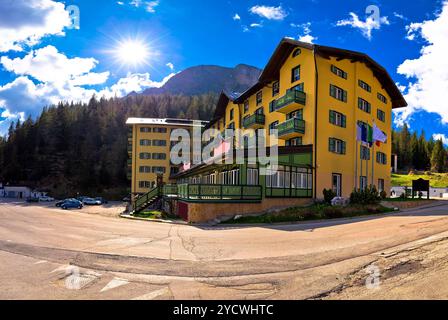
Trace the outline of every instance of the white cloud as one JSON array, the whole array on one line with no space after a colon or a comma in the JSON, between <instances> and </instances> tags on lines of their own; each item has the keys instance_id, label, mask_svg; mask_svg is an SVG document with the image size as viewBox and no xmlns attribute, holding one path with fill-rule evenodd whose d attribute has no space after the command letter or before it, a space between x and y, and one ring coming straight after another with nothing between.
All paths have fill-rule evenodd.
<instances>
[{"instance_id":1,"label":"white cloud","mask_svg":"<svg viewBox=\"0 0 448 320\"><path fill-rule=\"evenodd\" d=\"M172 73L159 82L151 80L149 73L144 73L142 74L128 74L126 78L122 78L114 85L99 92L99 96L105 96L109 97L114 96L122 97L132 92L140 92L147 88L158 88L162 87L165 83L175 75L175 73Z\"/></svg>"},{"instance_id":2,"label":"white cloud","mask_svg":"<svg viewBox=\"0 0 448 320\"><path fill-rule=\"evenodd\" d=\"M44 82L55 82L60 83L66 81L71 81L73 85L94 85L104 83L109 78L109 72L95 73L89 72L97 66L98 61L92 58L80 58L76 57L71 59L62 54L53 46L49 46L36 50L32 51L23 58L19 58L11 59L5 56L0 58L0 62L7 71L13 72L18 75L25 75L30 76L39 81Z\"/></svg>"},{"instance_id":3,"label":"white cloud","mask_svg":"<svg viewBox=\"0 0 448 320\"><path fill-rule=\"evenodd\" d=\"M407 34L406 38L411 41L413 41L420 31L422 26L422 23L412 23L407 26L406 25Z\"/></svg>"},{"instance_id":4,"label":"white cloud","mask_svg":"<svg viewBox=\"0 0 448 320\"><path fill-rule=\"evenodd\" d=\"M172 71L174 70L174 64L170 62L165 65Z\"/></svg>"},{"instance_id":5,"label":"white cloud","mask_svg":"<svg viewBox=\"0 0 448 320\"><path fill-rule=\"evenodd\" d=\"M250 27L255 28L261 28L262 26L262 24L260 23L254 23L250 24Z\"/></svg>"},{"instance_id":6,"label":"white cloud","mask_svg":"<svg viewBox=\"0 0 448 320\"><path fill-rule=\"evenodd\" d=\"M446 100L446 94L448 91L448 61L446 57L448 50L448 1L444 1L441 12L432 20L410 24L408 30L413 29L413 40L416 36L420 36L425 42L420 52L420 57L404 61L398 68L397 72L407 77L409 81L406 86L405 97L409 105L406 109L396 111L396 123L399 124L409 119L412 114L419 110L440 114L443 123L448 123L448 110Z\"/></svg>"},{"instance_id":7,"label":"white cloud","mask_svg":"<svg viewBox=\"0 0 448 320\"><path fill-rule=\"evenodd\" d=\"M393 12L393 15L397 18L403 20L407 20L409 19L402 14L395 12Z\"/></svg>"},{"instance_id":8,"label":"white cloud","mask_svg":"<svg viewBox=\"0 0 448 320\"><path fill-rule=\"evenodd\" d=\"M64 8L64 4L50 0L37 0L33 1L25 0L15 0L13 1L0 1L0 52L7 52L11 50L18 51L22 51L24 46L31 46L39 43L42 38L49 35L64 35L64 29L72 24L69 14Z\"/></svg>"},{"instance_id":9,"label":"white cloud","mask_svg":"<svg viewBox=\"0 0 448 320\"><path fill-rule=\"evenodd\" d=\"M444 145L448 145L448 137L444 134L440 134L441 133L437 134L433 134L433 139L437 141L438 140L442 140L442 141Z\"/></svg>"},{"instance_id":10,"label":"white cloud","mask_svg":"<svg viewBox=\"0 0 448 320\"><path fill-rule=\"evenodd\" d=\"M317 38L311 35L311 22L306 22L308 23L298 24L291 23L290 26L294 28L298 28L300 33L298 37L298 40L303 42L312 43L316 40L317 40Z\"/></svg>"},{"instance_id":11,"label":"white cloud","mask_svg":"<svg viewBox=\"0 0 448 320\"><path fill-rule=\"evenodd\" d=\"M141 7L145 8L146 11L150 13L155 13L155 8L159 5L159 1L158 0L150 1L137 0L133 0L130 2L130 6L131 5L138 8Z\"/></svg>"},{"instance_id":12,"label":"white cloud","mask_svg":"<svg viewBox=\"0 0 448 320\"><path fill-rule=\"evenodd\" d=\"M261 17L265 18L269 20L282 20L288 15L285 11L281 6L276 7L272 6L257 5L250 8L249 11L253 14L259 15Z\"/></svg>"},{"instance_id":13,"label":"white cloud","mask_svg":"<svg viewBox=\"0 0 448 320\"><path fill-rule=\"evenodd\" d=\"M239 14L236 13L233 17L232 19L235 20L241 20L241 16L240 18Z\"/></svg>"},{"instance_id":14,"label":"white cloud","mask_svg":"<svg viewBox=\"0 0 448 320\"><path fill-rule=\"evenodd\" d=\"M363 36L370 40L372 37L372 31L381 29L381 25L390 25L388 17L380 17L378 21L371 16L367 17L366 21L361 21L356 13L350 12L351 18L343 20L338 21L336 25L339 26L350 26L358 29L362 32Z\"/></svg>"}]
</instances>

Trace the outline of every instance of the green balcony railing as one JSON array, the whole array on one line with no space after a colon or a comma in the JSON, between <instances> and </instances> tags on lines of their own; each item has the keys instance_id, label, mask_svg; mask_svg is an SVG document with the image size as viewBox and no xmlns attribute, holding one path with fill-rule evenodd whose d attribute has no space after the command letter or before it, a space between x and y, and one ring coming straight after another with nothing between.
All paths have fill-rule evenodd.
<instances>
[{"instance_id":1,"label":"green balcony railing","mask_svg":"<svg viewBox=\"0 0 448 320\"><path fill-rule=\"evenodd\" d=\"M282 123L277 126L278 134L279 137L295 133L302 134L306 133L305 132L305 121L301 119L296 118L292 118Z\"/></svg>"},{"instance_id":2,"label":"green balcony railing","mask_svg":"<svg viewBox=\"0 0 448 320\"><path fill-rule=\"evenodd\" d=\"M177 197L178 195L178 185L164 185L163 188L163 195L166 196L173 197Z\"/></svg>"},{"instance_id":3,"label":"green balcony railing","mask_svg":"<svg viewBox=\"0 0 448 320\"><path fill-rule=\"evenodd\" d=\"M132 159L128 159L127 162L128 167L131 167L132 165Z\"/></svg>"},{"instance_id":4,"label":"green balcony railing","mask_svg":"<svg viewBox=\"0 0 448 320\"><path fill-rule=\"evenodd\" d=\"M243 123L243 127L246 128L250 128L257 125L262 126L265 124L266 118L264 114L254 114L244 119Z\"/></svg>"},{"instance_id":5,"label":"green balcony railing","mask_svg":"<svg viewBox=\"0 0 448 320\"><path fill-rule=\"evenodd\" d=\"M127 149L128 152L131 153L133 149L132 146L128 146Z\"/></svg>"},{"instance_id":6,"label":"green balcony railing","mask_svg":"<svg viewBox=\"0 0 448 320\"><path fill-rule=\"evenodd\" d=\"M250 201L261 201L262 197L262 190L261 186L237 185L219 185L197 184L182 184L178 186L178 196L180 199L193 201L208 202L227 202Z\"/></svg>"},{"instance_id":7,"label":"green balcony railing","mask_svg":"<svg viewBox=\"0 0 448 320\"><path fill-rule=\"evenodd\" d=\"M277 110L281 109L293 103L297 103L299 104L306 105L306 93L301 91L296 90L292 90L288 92L284 96L276 100L274 109Z\"/></svg>"}]
</instances>

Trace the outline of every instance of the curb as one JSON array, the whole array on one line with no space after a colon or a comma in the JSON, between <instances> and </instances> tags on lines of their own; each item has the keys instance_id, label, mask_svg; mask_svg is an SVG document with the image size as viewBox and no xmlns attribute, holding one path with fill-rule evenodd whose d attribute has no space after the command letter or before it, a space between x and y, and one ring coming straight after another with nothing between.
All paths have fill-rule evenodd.
<instances>
[{"instance_id":1,"label":"curb","mask_svg":"<svg viewBox=\"0 0 448 320\"><path fill-rule=\"evenodd\" d=\"M184 221L163 220L161 219L149 219L137 217L134 217L129 215L125 215L121 214L119 217L124 219L133 220L150 222L159 223L169 224L180 225L190 225L190 224Z\"/></svg>"}]
</instances>

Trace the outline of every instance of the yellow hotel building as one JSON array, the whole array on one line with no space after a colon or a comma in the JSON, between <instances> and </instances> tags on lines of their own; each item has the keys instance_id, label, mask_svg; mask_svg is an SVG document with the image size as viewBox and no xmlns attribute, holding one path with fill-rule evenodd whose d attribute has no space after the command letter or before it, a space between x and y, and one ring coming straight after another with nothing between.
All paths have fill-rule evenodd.
<instances>
[{"instance_id":1,"label":"yellow hotel building","mask_svg":"<svg viewBox=\"0 0 448 320\"><path fill-rule=\"evenodd\" d=\"M354 188L362 188L372 185L389 193L391 168L391 139L378 146L364 147L357 140L357 123L363 123L371 127L376 126L390 138L391 134L392 109L406 107L407 103L387 71L366 54L347 50L301 42L286 38L281 41L261 74L257 83L242 94L221 94L213 119L207 127L222 131L226 129L277 129L278 135L280 172L274 177L264 177L259 174L259 166L243 165L199 165L170 177L178 184L170 192L175 193L177 213L187 220L195 222L211 220L219 215L256 213L275 208L303 204L312 199L323 198L323 189L333 189L338 196L349 197ZM251 148L246 141L235 141L235 148ZM146 204L142 200L136 209Z\"/></svg>"}]
</instances>

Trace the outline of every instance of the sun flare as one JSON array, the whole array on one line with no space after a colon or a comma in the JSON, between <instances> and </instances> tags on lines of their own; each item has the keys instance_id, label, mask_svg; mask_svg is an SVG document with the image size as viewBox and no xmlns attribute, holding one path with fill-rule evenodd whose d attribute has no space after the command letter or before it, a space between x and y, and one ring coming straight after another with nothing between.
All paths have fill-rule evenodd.
<instances>
[{"instance_id":1,"label":"sun flare","mask_svg":"<svg viewBox=\"0 0 448 320\"><path fill-rule=\"evenodd\" d=\"M117 60L122 64L127 65L136 66L149 63L148 62L150 55L150 50L148 46L144 42L140 40L124 40L126 41L119 42L115 50L115 55Z\"/></svg>"}]
</instances>

